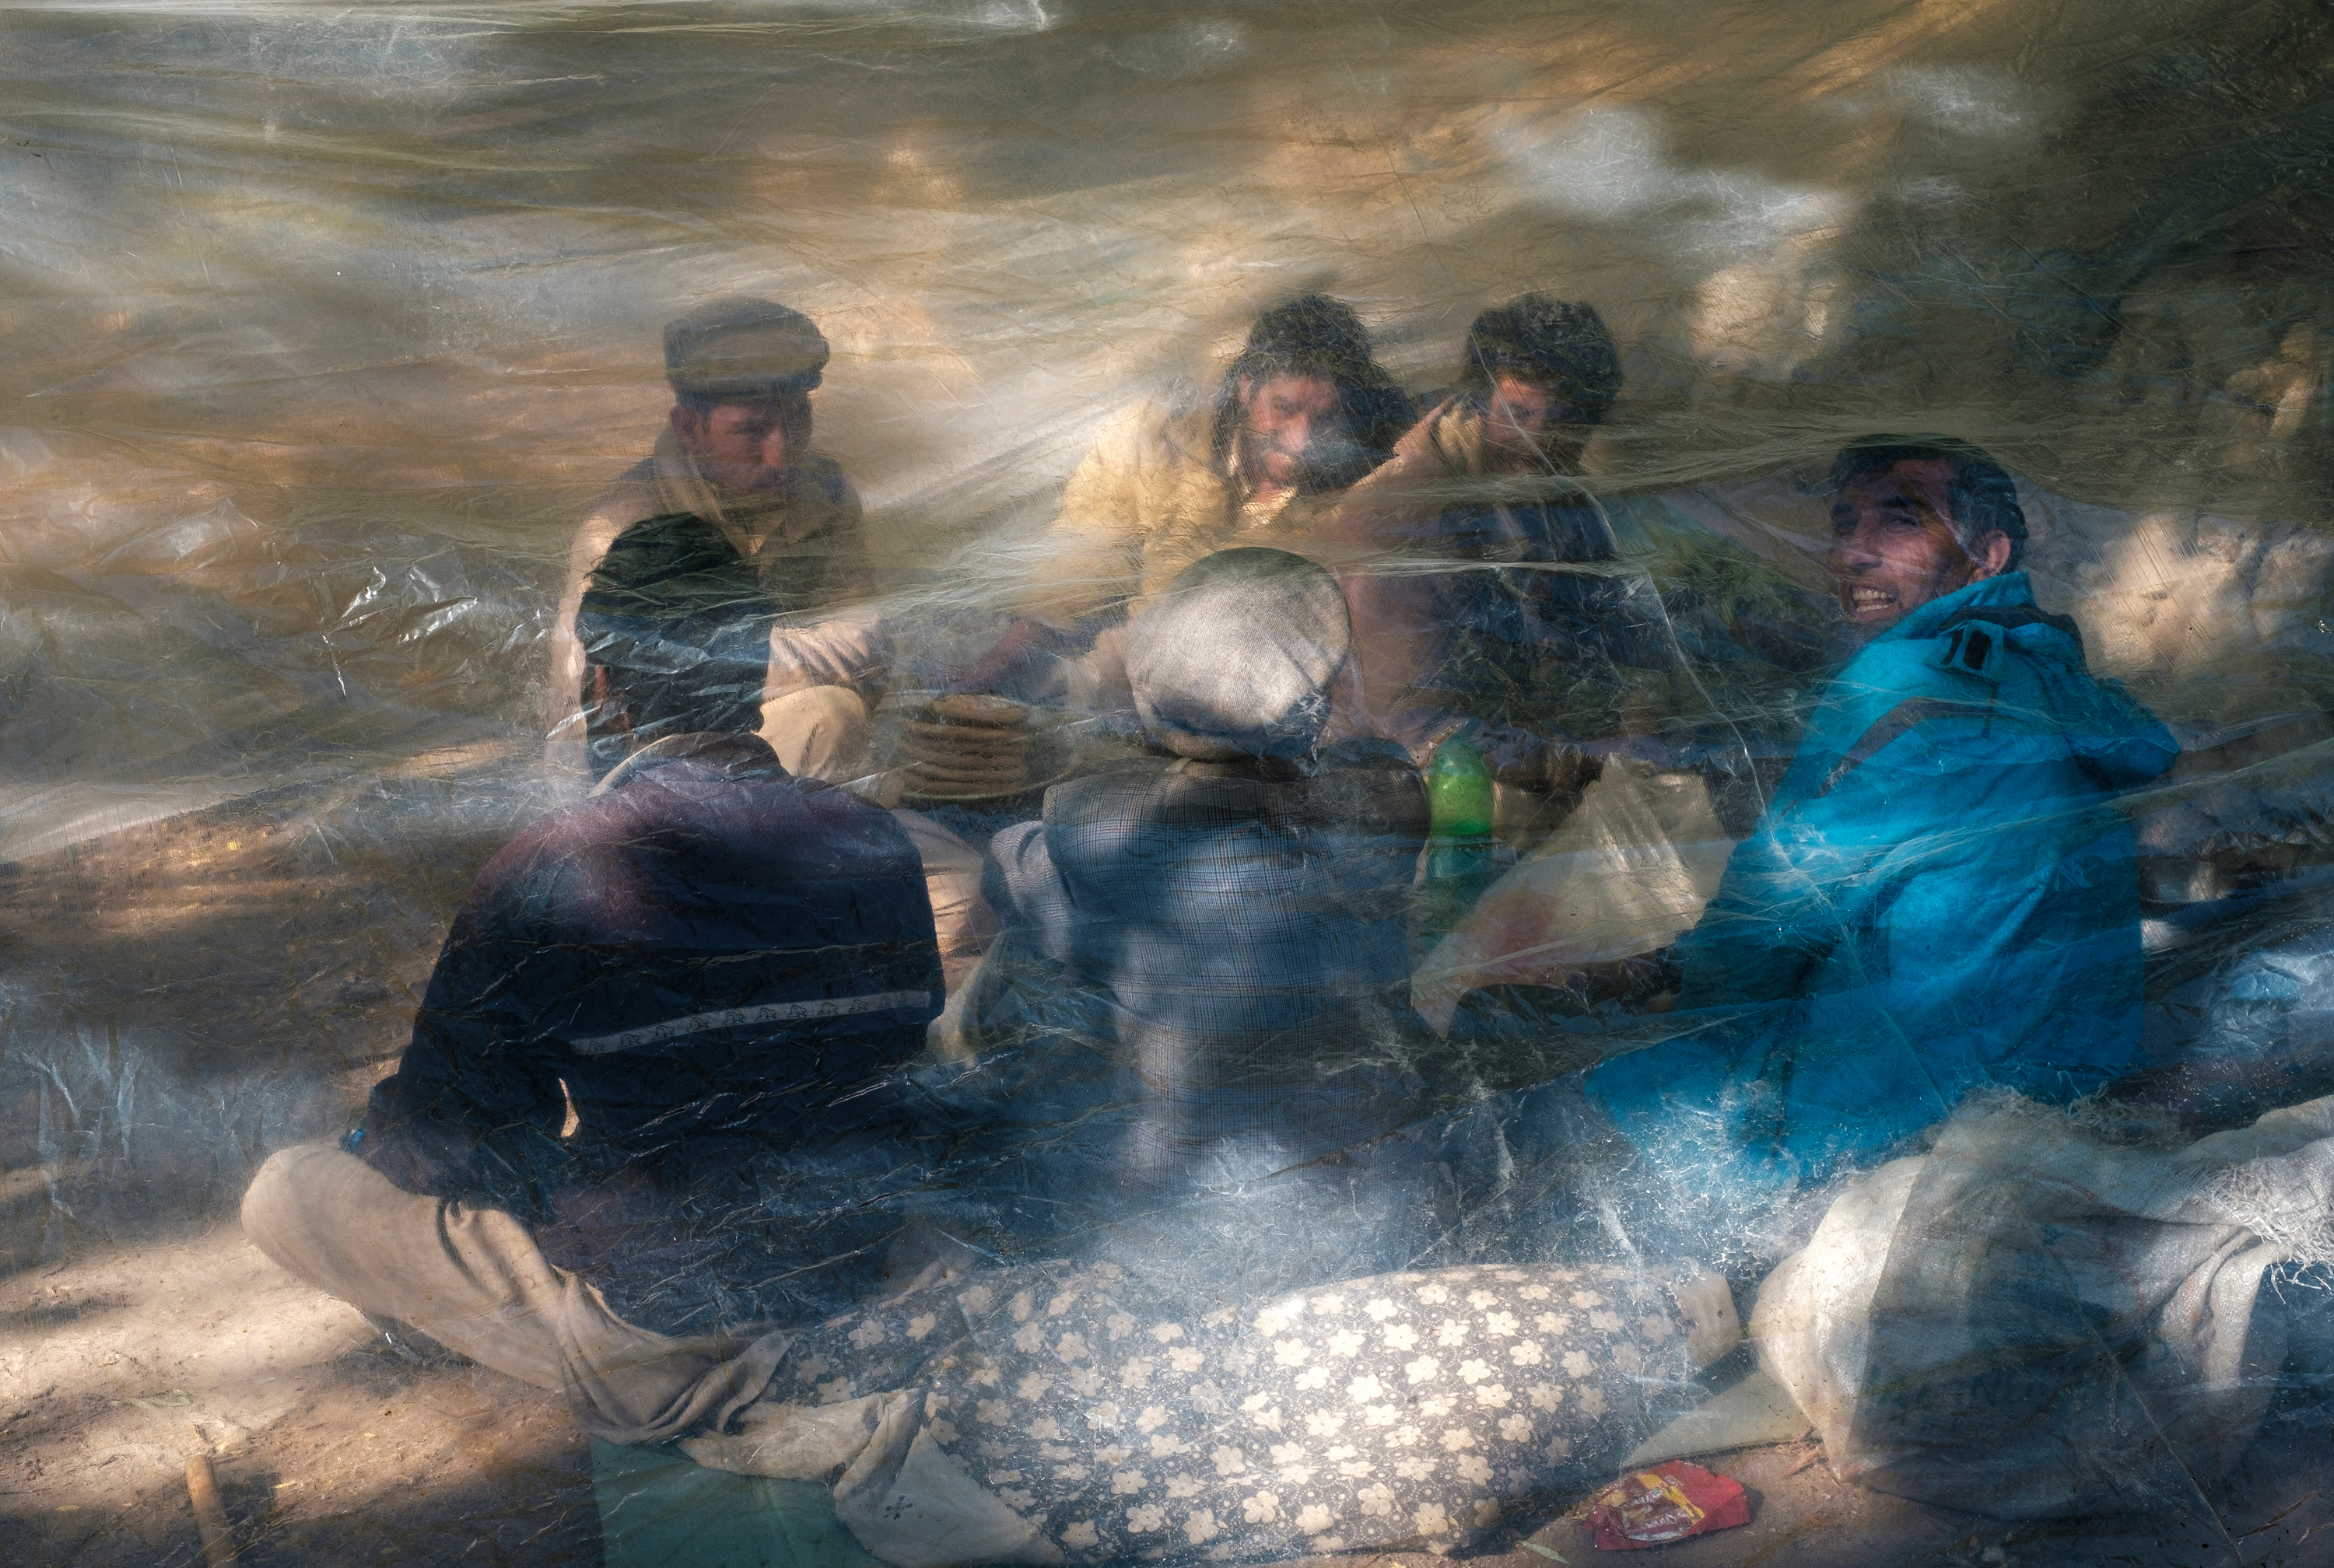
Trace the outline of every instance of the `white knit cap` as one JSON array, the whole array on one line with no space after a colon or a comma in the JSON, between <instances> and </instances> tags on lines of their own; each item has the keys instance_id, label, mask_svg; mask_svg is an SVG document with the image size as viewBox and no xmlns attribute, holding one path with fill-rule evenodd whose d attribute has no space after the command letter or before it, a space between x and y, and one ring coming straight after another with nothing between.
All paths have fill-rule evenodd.
<instances>
[{"instance_id":1,"label":"white knit cap","mask_svg":"<svg viewBox=\"0 0 2334 1568\"><path fill-rule=\"evenodd\" d=\"M1244 755L1295 756L1311 751L1329 714L1330 688L1351 648L1350 620L1343 593L1329 572L1287 551L1250 547L1217 552L1185 569L1135 618L1127 634L1127 667L1139 717L1154 739L1186 756L1225 759Z\"/></svg>"}]
</instances>

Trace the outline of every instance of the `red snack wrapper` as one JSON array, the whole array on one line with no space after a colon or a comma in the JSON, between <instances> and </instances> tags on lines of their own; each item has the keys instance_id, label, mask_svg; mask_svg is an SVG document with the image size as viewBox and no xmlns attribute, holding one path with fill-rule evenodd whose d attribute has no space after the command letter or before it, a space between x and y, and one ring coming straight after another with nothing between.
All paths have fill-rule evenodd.
<instances>
[{"instance_id":1,"label":"red snack wrapper","mask_svg":"<svg viewBox=\"0 0 2334 1568\"><path fill-rule=\"evenodd\" d=\"M1750 1508L1741 1485L1688 1462L1671 1461L1629 1474L1599 1492L1592 1500L1587 1523L1596 1545L1602 1550L1638 1550L1750 1523Z\"/></svg>"}]
</instances>

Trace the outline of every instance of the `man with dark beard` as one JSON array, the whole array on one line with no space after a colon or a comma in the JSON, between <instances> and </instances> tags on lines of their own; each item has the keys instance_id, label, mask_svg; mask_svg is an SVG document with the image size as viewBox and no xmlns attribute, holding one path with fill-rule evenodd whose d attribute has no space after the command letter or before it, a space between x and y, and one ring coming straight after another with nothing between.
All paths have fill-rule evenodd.
<instances>
[{"instance_id":1,"label":"man with dark beard","mask_svg":"<svg viewBox=\"0 0 2334 1568\"><path fill-rule=\"evenodd\" d=\"M1034 696L1066 689L1074 704L1109 707L1126 702L1124 642L1125 620L1185 567L1219 549L1260 545L1302 553L1341 493L1376 466L1413 417L1409 399L1374 361L1366 330L1349 305L1315 293L1277 305L1259 315L1212 398L1149 401L1106 431L1068 481L1058 515L1037 547L1037 580L1024 599L1023 614L992 652L959 682L964 688Z\"/></svg>"},{"instance_id":2,"label":"man with dark beard","mask_svg":"<svg viewBox=\"0 0 2334 1568\"><path fill-rule=\"evenodd\" d=\"M1457 735L1483 755L1500 783L1568 803L1579 784L1579 754L1565 743L1603 737L1556 734L1521 711L1555 687L1624 666L1666 663L1660 608L1647 586L1633 579L1565 569L1615 561L1620 550L1602 507L1577 482L1585 447L1615 399L1622 380L1615 345L1595 307L1533 293L1481 313L1470 328L1461 383L1396 445L1392 459L1349 492L1323 532L1346 550L1343 576L1353 610L1360 702L1367 727L1405 745L1423 766L1442 741Z\"/></svg>"}]
</instances>

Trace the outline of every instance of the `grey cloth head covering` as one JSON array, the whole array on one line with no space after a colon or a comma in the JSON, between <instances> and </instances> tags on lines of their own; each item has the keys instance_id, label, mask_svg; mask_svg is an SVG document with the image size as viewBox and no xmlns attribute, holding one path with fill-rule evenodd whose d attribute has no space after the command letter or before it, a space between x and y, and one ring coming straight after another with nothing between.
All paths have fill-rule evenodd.
<instances>
[{"instance_id":1,"label":"grey cloth head covering","mask_svg":"<svg viewBox=\"0 0 2334 1568\"><path fill-rule=\"evenodd\" d=\"M759 298L736 296L712 300L669 323L664 333L668 378L677 395L750 400L805 393L819 385L830 354L828 343L809 318L787 307Z\"/></svg>"},{"instance_id":2,"label":"grey cloth head covering","mask_svg":"<svg viewBox=\"0 0 2334 1568\"><path fill-rule=\"evenodd\" d=\"M1249 547L1219 552L1187 567L1136 617L1127 634L1127 666L1138 714L1153 739L1185 756L1213 760L1249 756L1297 756L1311 751L1329 715L1330 688L1350 649L1351 629L1344 595L1331 574L1312 562L1279 550Z\"/></svg>"}]
</instances>

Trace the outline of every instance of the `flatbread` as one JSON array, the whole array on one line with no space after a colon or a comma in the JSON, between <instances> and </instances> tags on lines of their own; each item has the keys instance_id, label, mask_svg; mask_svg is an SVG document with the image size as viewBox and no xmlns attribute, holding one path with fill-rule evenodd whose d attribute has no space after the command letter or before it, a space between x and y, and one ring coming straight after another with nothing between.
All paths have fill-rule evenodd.
<instances>
[{"instance_id":1,"label":"flatbread","mask_svg":"<svg viewBox=\"0 0 2334 1568\"><path fill-rule=\"evenodd\" d=\"M1024 757L987 758L926 755L910 755L902 759L903 765L926 772L983 776L1016 775L1029 771L1029 760Z\"/></svg>"},{"instance_id":2,"label":"flatbread","mask_svg":"<svg viewBox=\"0 0 2334 1568\"><path fill-rule=\"evenodd\" d=\"M1026 775L1028 771L1026 762L1018 761L993 764L952 762L944 760L922 759L910 765L918 773L934 776L947 776L970 779L1017 778Z\"/></svg>"},{"instance_id":3,"label":"flatbread","mask_svg":"<svg viewBox=\"0 0 2334 1568\"><path fill-rule=\"evenodd\" d=\"M1024 729L1029 722L1030 711L1026 706L1005 698L974 694L956 694L934 698L928 706L928 713L942 723L976 727Z\"/></svg>"},{"instance_id":4,"label":"flatbread","mask_svg":"<svg viewBox=\"0 0 2334 1568\"><path fill-rule=\"evenodd\" d=\"M945 741L924 742L913 737L903 737L903 749L908 755L950 765L991 766L1019 763L1027 760L1031 749L1026 742L1010 747L960 746Z\"/></svg>"},{"instance_id":5,"label":"flatbread","mask_svg":"<svg viewBox=\"0 0 2334 1568\"><path fill-rule=\"evenodd\" d=\"M1020 755L1027 750L1031 738L1026 732L998 728L934 725L909 721L902 726L902 736L928 752L954 751L978 752L986 755L1010 752Z\"/></svg>"},{"instance_id":6,"label":"flatbread","mask_svg":"<svg viewBox=\"0 0 2334 1568\"><path fill-rule=\"evenodd\" d=\"M1021 794L1031 787L1021 780L1004 783L942 780L917 780L911 778L903 786L903 794L938 799L973 800L994 799Z\"/></svg>"},{"instance_id":7,"label":"flatbread","mask_svg":"<svg viewBox=\"0 0 2334 1568\"><path fill-rule=\"evenodd\" d=\"M922 763L911 763L907 772L919 779L934 779L950 784L1014 784L1030 776L1026 767L930 767Z\"/></svg>"},{"instance_id":8,"label":"flatbread","mask_svg":"<svg viewBox=\"0 0 2334 1568\"><path fill-rule=\"evenodd\" d=\"M908 771L914 776L933 782L955 784L998 784L1008 786L1018 784L1028 777L1029 771L1025 764L994 766L960 767L920 762L911 765Z\"/></svg>"}]
</instances>

